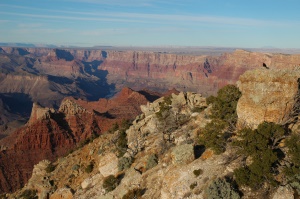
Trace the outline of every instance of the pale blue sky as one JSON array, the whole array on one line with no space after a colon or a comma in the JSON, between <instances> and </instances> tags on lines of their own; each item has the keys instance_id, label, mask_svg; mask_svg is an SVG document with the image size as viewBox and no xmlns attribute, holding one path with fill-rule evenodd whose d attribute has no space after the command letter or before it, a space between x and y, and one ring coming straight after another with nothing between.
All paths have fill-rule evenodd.
<instances>
[{"instance_id":1,"label":"pale blue sky","mask_svg":"<svg viewBox=\"0 0 300 199\"><path fill-rule=\"evenodd\" d=\"M233 47L247 47L252 48L270 46L281 48L300 48L300 0L294 0L179 0L96 0L0 0L0 42L21 42L25 43L88 46L104 45L131 46L210 46Z\"/></svg>"}]
</instances>

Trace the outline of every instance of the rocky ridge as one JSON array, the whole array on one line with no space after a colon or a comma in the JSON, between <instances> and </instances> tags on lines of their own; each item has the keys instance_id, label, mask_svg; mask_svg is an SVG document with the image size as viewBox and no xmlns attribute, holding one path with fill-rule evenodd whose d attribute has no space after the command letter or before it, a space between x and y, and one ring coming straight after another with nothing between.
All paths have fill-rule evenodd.
<instances>
[{"instance_id":1,"label":"rocky ridge","mask_svg":"<svg viewBox=\"0 0 300 199\"><path fill-rule=\"evenodd\" d=\"M209 118L211 107L206 105L206 99L199 94L188 92L181 93L161 98L151 103L141 106L142 114L137 117L130 128L126 130L128 148L125 154L118 157L118 142L120 130L101 136L82 148L54 162L44 161L35 166L35 170L27 186L18 192L7 196L11 198L16 197L27 189L38 190L39 197L43 199L43 194L48 193L51 198L121 198L127 195L131 190L142 190L143 198L207 198L207 189L215 179L231 176L235 168L241 167L244 161L236 152L235 148L228 147L224 153L217 155L212 151L197 145L197 137L200 129L210 122ZM239 119L244 119L243 110L250 110L243 101L256 99L254 95L248 95L248 89L258 90L262 96L258 99L267 99L263 96L270 96L273 92L277 93L279 88L290 86L294 94L296 93L297 78L285 70L265 70L250 71L240 77L239 86L242 92L242 97L239 102ZM263 117L269 121L278 122L278 118L282 118L282 111L286 111L285 116L290 110L281 105L282 99L288 102L296 96L292 95L285 98L274 94L270 103L274 117ZM282 193L287 198L293 198L294 190L289 186L281 186L267 193L271 199L281 198ZM266 193L260 193L243 187L242 198L264 198ZM104 184L110 176L115 176L121 179L113 190L108 191ZM120 160L132 161L131 165L120 170ZM257 111L269 109L269 106L261 102L262 105L252 107ZM247 120L251 126L261 122L260 117L255 117L251 120ZM52 164L56 167L52 172L44 172L46 167ZM266 81L261 77L266 75ZM38 179L44 179L43 183Z\"/></svg>"},{"instance_id":2,"label":"rocky ridge","mask_svg":"<svg viewBox=\"0 0 300 199\"><path fill-rule=\"evenodd\" d=\"M114 123L120 123L125 119L133 119L137 115L141 113L136 107L148 102L145 96L128 88L124 88L118 95L110 100L101 99L97 102L88 102L79 99L75 99L70 97L63 100L58 110L41 106L36 103L33 104L32 111L30 118L26 125L20 128L0 141L1 148L0 157L0 163L2 175L0 177L0 192L10 192L24 185L28 180L32 171L33 165L44 159L48 159L52 161L78 146L87 140L95 137L110 129Z\"/></svg>"}]
</instances>

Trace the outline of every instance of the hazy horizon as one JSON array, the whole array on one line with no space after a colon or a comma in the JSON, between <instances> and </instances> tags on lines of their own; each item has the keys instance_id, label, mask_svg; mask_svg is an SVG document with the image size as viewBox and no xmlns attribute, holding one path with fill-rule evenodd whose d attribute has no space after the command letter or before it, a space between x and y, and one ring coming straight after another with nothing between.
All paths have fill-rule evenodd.
<instances>
[{"instance_id":1,"label":"hazy horizon","mask_svg":"<svg viewBox=\"0 0 300 199\"><path fill-rule=\"evenodd\" d=\"M160 47L164 46L171 47L213 47L236 48L262 48L266 47L277 48L300 48L300 42L298 38L300 15L298 10L300 4L297 0L277 1L266 0L262 1L254 0L249 2L234 0L223 1L219 0L187 0L183 2L178 0L171 1L161 0L112 0L108 1L100 0L45 0L41 1L35 0L28 1L16 0L3 0L0 4L0 29L1 37L0 42L7 43L32 43L36 45L40 44L87 47L99 46L142 47Z\"/></svg>"}]
</instances>

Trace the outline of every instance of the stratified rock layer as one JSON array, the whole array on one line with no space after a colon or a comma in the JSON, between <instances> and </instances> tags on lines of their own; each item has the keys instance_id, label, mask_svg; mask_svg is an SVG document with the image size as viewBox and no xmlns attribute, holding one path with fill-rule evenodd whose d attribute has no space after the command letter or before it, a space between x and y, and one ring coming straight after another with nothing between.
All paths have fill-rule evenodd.
<instances>
[{"instance_id":1,"label":"stratified rock layer","mask_svg":"<svg viewBox=\"0 0 300 199\"><path fill-rule=\"evenodd\" d=\"M57 111L52 108L44 108L36 103L33 104L31 116L27 124L0 141L1 150L0 153L0 192L10 192L23 186L28 180L32 173L33 165L44 159L53 160L58 157L64 155L78 144L89 138L93 135L98 135L108 130L112 124L117 122L121 123L122 119L133 119L142 112L138 107L142 104L146 104L148 101L145 96L129 88L125 88L112 99L100 99L99 101L89 102L79 99L75 99L71 97L65 98ZM104 169L104 174L110 169Z\"/></svg>"},{"instance_id":2,"label":"stratified rock layer","mask_svg":"<svg viewBox=\"0 0 300 199\"><path fill-rule=\"evenodd\" d=\"M248 126L254 128L264 121L278 123L282 123L286 122L295 103L295 97L298 93L300 72L299 70L287 70L269 69L271 70L263 69L258 69L245 72L240 78L238 82L238 86L242 94L237 106L238 122L239 127Z\"/></svg>"}]
</instances>

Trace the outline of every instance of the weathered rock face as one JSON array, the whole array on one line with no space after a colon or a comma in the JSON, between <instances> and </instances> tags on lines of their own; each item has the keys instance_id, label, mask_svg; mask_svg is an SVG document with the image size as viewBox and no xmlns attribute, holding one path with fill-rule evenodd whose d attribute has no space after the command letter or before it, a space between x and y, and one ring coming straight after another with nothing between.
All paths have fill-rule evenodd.
<instances>
[{"instance_id":1,"label":"weathered rock face","mask_svg":"<svg viewBox=\"0 0 300 199\"><path fill-rule=\"evenodd\" d=\"M44 159L54 160L56 157L64 155L71 149L75 147L77 143L83 141L92 135L101 133L101 130L96 123L101 121L100 117L89 113L83 113L67 117L61 112L56 112L52 113L47 110L46 112L42 109L43 114L38 120L36 116L39 109L38 110L35 106L32 118L29 123L0 141L0 143L6 149L0 152L0 163L1 167L0 184L0 192L10 192L23 186L27 182L31 175L33 165Z\"/></svg>"},{"instance_id":2,"label":"weathered rock face","mask_svg":"<svg viewBox=\"0 0 300 199\"><path fill-rule=\"evenodd\" d=\"M113 153L108 153L110 154L106 154L102 159L99 165L99 170L101 174L105 177L110 176L108 175L113 175L117 174L118 170L118 157Z\"/></svg>"},{"instance_id":3,"label":"weathered rock face","mask_svg":"<svg viewBox=\"0 0 300 199\"><path fill-rule=\"evenodd\" d=\"M39 120L44 119L48 119L50 118L50 114L55 112L56 111L52 108L46 108L42 107L36 103L33 103L32 112L31 111L31 116L28 122L28 125L32 124Z\"/></svg>"},{"instance_id":4,"label":"weathered rock face","mask_svg":"<svg viewBox=\"0 0 300 199\"><path fill-rule=\"evenodd\" d=\"M225 53L220 56L208 56L204 55L200 56L182 55L159 53L128 51L121 52L119 51L107 51L107 57L104 61L98 68L103 70L107 70L108 74L107 78L110 83L115 83L117 88L124 85L137 89L144 88L160 89L164 90L167 88L175 88L181 91L193 91L198 93L202 93L206 95L214 94L222 87L228 84L234 84L238 79L241 74L248 70L262 67L264 62L269 68L294 68L300 65L300 55L288 55L250 52L242 50L237 50L232 53Z\"/></svg>"},{"instance_id":5,"label":"weathered rock face","mask_svg":"<svg viewBox=\"0 0 300 199\"><path fill-rule=\"evenodd\" d=\"M179 126L172 132L174 139L170 140L164 139L164 133L156 128L157 117L153 110L159 111L159 104L163 99L158 100L151 104L144 106L144 113L136 118L131 127L127 130L129 150L136 150L134 160L131 167L121 172L117 170L118 159L116 155L117 146L113 144L118 136L118 132L103 135L93 141L79 150L75 151L71 154L54 162L56 169L49 175L57 191L49 193L50 198L61 198L64 192L68 198L72 194L67 191L63 192L66 186L73 190L73 198L83 199L88 198L94 199L99 198L121 198L129 191L135 189L144 189L143 198L149 199L156 198L162 198L166 199L173 198L206 198L204 190L212 180L232 173L233 169L240 165L240 159L235 159L233 151L229 150L222 155L217 156L213 155L206 159L195 157L195 152L194 148L196 137L195 131L197 131L200 123L205 123L209 120L206 116L210 110L206 110L196 114L192 113L193 108L205 105L205 98L198 94L192 93L181 93L177 95L171 95L171 109L179 112L188 116L189 120ZM121 179L120 183L112 192L108 192L102 187L107 175L114 175ZM151 167L146 167L149 157L153 157L154 153L158 161ZM85 172L85 168L92 162L94 163L94 168L91 173ZM195 175L195 170L200 171L199 175ZM235 161L228 161L233 158ZM149 107L148 111L145 110Z\"/></svg>"},{"instance_id":6,"label":"weathered rock face","mask_svg":"<svg viewBox=\"0 0 300 199\"><path fill-rule=\"evenodd\" d=\"M47 199L48 192L51 190L51 185L49 181L49 176L46 171L46 169L51 163L51 162L47 160L43 160L34 166L33 171L32 177L30 179L27 186L29 189L33 189L38 191L39 195L39 198L43 199Z\"/></svg>"},{"instance_id":7,"label":"weathered rock face","mask_svg":"<svg viewBox=\"0 0 300 199\"><path fill-rule=\"evenodd\" d=\"M238 120L238 125L241 127L245 125L255 128L264 121L279 123L283 123L287 120L295 102L295 97L299 90L299 84L300 70L287 70L269 69L271 70L264 69L248 71L241 75L237 85L242 93L242 96L238 102L237 108Z\"/></svg>"},{"instance_id":8,"label":"weathered rock face","mask_svg":"<svg viewBox=\"0 0 300 199\"><path fill-rule=\"evenodd\" d=\"M228 84L233 84L237 81L239 76L248 70L260 67L265 63L269 68L287 68L291 69L299 67L300 59L300 55L290 55L263 53L250 52L242 50L237 50L232 53L225 53L219 56L195 55L134 51L114 51L71 49L29 48L21 48L3 47L0 53L0 93L21 93L29 96L32 102L37 102L43 106L48 107L58 107L63 99L68 96L96 101L100 98L109 96L126 86L136 89L134 90L146 89L157 91L165 91L172 88L175 88L180 91L190 91L201 93L205 96L216 93L222 87ZM11 117L8 122L13 120Z\"/></svg>"},{"instance_id":9,"label":"weathered rock face","mask_svg":"<svg viewBox=\"0 0 300 199\"><path fill-rule=\"evenodd\" d=\"M1 148L5 150L0 152L0 192L9 192L24 185L30 177L32 171L33 165L44 159L54 160L55 158L65 154L79 143L94 135L98 135L108 130L114 122L120 122L124 119L133 119L141 112L138 107L148 102L145 96L129 88L125 88L112 99L101 99L98 101L90 102L70 97L64 99L57 111L52 108L44 108L35 103L33 104L31 116L27 124L10 135L0 141ZM113 168L104 167L100 170L105 174ZM116 172L118 168L114 168L113 171ZM118 160L115 156L114 163ZM110 157L107 161L111 161Z\"/></svg>"}]
</instances>

